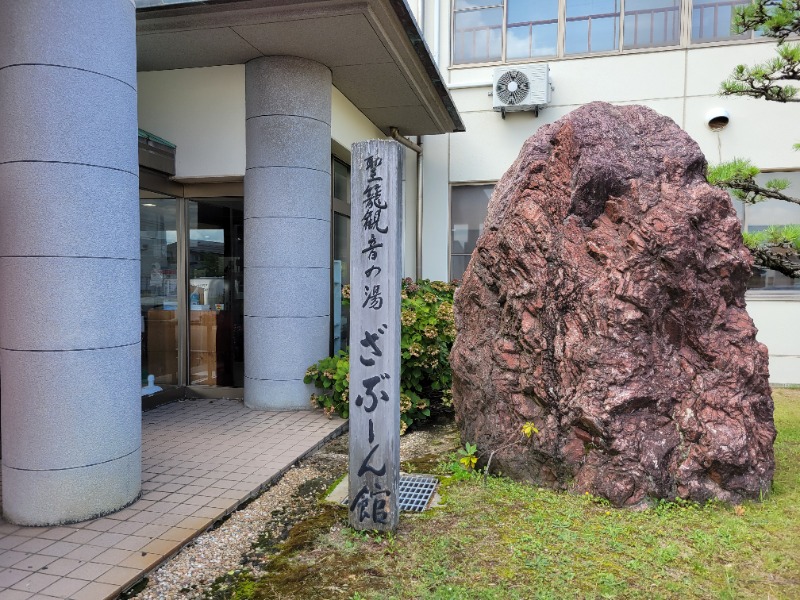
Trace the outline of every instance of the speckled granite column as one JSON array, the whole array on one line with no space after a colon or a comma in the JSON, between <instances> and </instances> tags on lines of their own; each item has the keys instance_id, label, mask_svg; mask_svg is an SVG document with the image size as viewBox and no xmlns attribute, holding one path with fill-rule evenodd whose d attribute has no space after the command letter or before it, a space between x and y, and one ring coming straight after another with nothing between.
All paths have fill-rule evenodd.
<instances>
[{"instance_id":1,"label":"speckled granite column","mask_svg":"<svg viewBox=\"0 0 800 600\"><path fill-rule=\"evenodd\" d=\"M136 83L135 8L132 0L107 0L88 4L79 0L27 0L0 3L0 370L2 374L2 497L4 518L18 524L41 525L74 522L119 509L134 500L140 492L141 454L138 179Z\"/></svg>"},{"instance_id":2,"label":"speckled granite column","mask_svg":"<svg viewBox=\"0 0 800 600\"><path fill-rule=\"evenodd\" d=\"M331 73L324 65L296 57L265 57L246 64L247 165L244 203L245 221L245 378L244 399L247 406L260 409L308 409L313 388L302 382L307 367L328 354L330 319L330 199Z\"/></svg>"}]
</instances>

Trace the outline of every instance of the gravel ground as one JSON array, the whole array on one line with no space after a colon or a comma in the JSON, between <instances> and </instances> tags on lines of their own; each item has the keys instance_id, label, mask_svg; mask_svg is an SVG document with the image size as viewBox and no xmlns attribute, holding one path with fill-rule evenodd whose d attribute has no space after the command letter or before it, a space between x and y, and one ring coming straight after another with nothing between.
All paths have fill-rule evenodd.
<instances>
[{"instance_id":1,"label":"gravel ground","mask_svg":"<svg viewBox=\"0 0 800 600\"><path fill-rule=\"evenodd\" d=\"M346 434L329 442L284 474L279 481L242 509L234 513L217 527L201 535L174 557L149 575L146 587L131 597L142 600L202 599L212 597L219 586L215 580L239 569L247 568L257 575L276 547L287 535L292 526L313 511L323 493L347 471L348 438ZM458 443L454 424L449 421L417 431L411 431L401 438L401 464L416 460L421 468L416 471L426 471L425 466L434 465L441 455L451 451Z\"/></svg>"}]
</instances>

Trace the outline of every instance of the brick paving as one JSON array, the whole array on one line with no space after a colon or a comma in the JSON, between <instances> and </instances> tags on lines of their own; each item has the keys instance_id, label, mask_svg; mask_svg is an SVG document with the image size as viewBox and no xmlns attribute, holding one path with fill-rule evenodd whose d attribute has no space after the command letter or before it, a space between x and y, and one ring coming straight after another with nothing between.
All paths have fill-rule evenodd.
<instances>
[{"instance_id":1,"label":"brick paving","mask_svg":"<svg viewBox=\"0 0 800 600\"><path fill-rule=\"evenodd\" d=\"M187 400L166 405L143 414L143 465L141 498L123 510L108 516L71 525L54 527L20 527L0 520L0 599L5 600L50 600L54 599L102 600L116 597L214 523L257 494L300 458L336 434L346 423L340 419L329 419L320 411L276 412L248 410L240 400Z\"/></svg>"}]
</instances>

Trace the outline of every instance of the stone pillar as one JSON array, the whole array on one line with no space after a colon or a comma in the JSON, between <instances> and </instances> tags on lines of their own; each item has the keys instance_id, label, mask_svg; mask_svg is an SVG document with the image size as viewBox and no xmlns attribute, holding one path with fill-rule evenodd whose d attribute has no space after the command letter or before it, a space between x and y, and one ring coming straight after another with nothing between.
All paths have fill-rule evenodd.
<instances>
[{"instance_id":1,"label":"stone pillar","mask_svg":"<svg viewBox=\"0 0 800 600\"><path fill-rule=\"evenodd\" d=\"M251 408L281 410L310 408L310 397L313 387L302 383L306 368L329 354L330 304L330 204L331 75L328 68L315 62L295 57L277 56L253 60L246 64L246 127L247 165L244 196L245 354L245 404Z\"/></svg>"},{"instance_id":2,"label":"stone pillar","mask_svg":"<svg viewBox=\"0 0 800 600\"><path fill-rule=\"evenodd\" d=\"M0 371L2 375L2 496L4 518L21 525L44 525L80 521L120 509L139 496L141 480L141 444L138 179L135 28L135 8L132 0L107 0L88 4L80 0L26 0L22 2L0 2Z\"/></svg>"}]
</instances>

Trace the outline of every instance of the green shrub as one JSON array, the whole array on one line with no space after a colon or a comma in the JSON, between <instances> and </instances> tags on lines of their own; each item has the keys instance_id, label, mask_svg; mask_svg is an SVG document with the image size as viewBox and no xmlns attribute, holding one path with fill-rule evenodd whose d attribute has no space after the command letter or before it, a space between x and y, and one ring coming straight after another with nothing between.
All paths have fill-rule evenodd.
<instances>
[{"instance_id":1,"label":"green shrub","mask_svg":"<svg viewBox=\"0 0 800 600\"><path fill-rule=\"evenodd\" d=\"M451 375L449 355L456 334L453 316L453 299L454 285L438 281L420 280L416 282L408 278L403 280L401 298L401 376L400 387L401 433L405 431L411 424L428 419L433 411L449 410L452 406ZM304 379L305 383L312 383L321 391L311 396L312 405L323 408L329 416L335 413L347 419L349 413L349 353L342 350L337 356L325 358L308 368ZM343 294L347 299L349 292L346 285Z\"/></svg>"}]
</instances>

